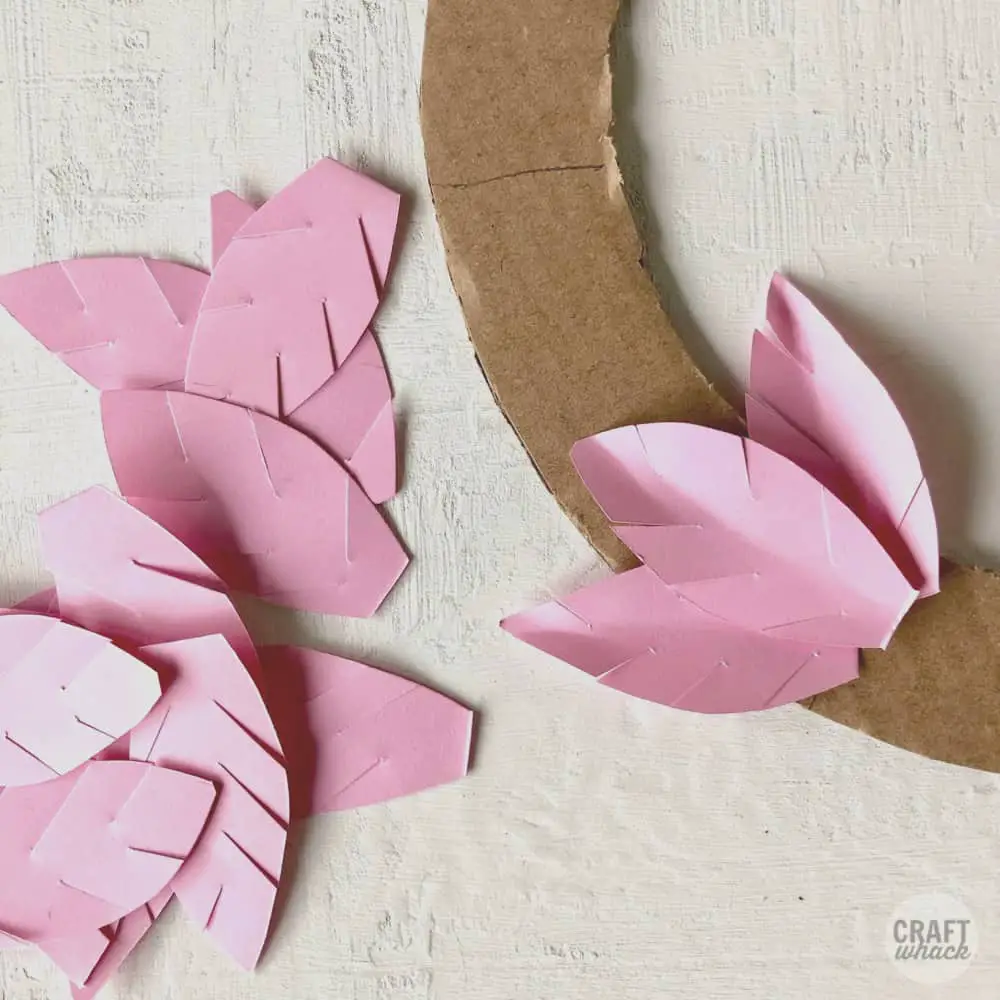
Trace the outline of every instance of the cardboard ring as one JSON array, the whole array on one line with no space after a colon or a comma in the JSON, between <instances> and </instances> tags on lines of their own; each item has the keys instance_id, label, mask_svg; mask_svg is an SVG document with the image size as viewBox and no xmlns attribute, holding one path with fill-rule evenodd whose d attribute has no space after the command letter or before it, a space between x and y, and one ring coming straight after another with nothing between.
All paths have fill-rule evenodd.
<instances>
[{"instance_id":1,"label":"cardboard ring","mask_svg":"<svg viewBox=\"0 0 1000 1000\"><path fill-rule=\"evenodd\" d=\"M740 419L701 376L667 320L641 263L642 249L622 190L609 133L612 85L607 51L620 0L505 0L430 0L422 86L422 114L430 180L454 286L461 300L476 353L494 394L551 492L600 553L617 569L630 560L569 464L570 446L580 438L629 423L678 420L734 427ZM911 610L886 653L866 653L860 681L812 699L807 707L832 720L927 757L989 771L1000 771L1000 576L970 567L951 567L943 576L942 593Z\"/></svg>"}]
</instances>

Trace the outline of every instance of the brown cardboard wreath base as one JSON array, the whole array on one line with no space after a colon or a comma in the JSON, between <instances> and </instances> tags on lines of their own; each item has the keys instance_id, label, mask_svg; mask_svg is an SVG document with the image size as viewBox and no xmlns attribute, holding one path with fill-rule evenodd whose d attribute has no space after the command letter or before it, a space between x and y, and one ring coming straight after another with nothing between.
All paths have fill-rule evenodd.
<instances>
[{"instance_id":1,"label":"brown cardboard wreath base","mask_svg":"<svg viewBox=\"0 0 1000 1000\"><path fill-rule=\"evenodd\" d=\"M638 421L683 420L720 426L739 424L739 418L698 372L663 313L641 261L642 249L622 190L609 137L611 94L608 49L619 0L431 0L426 35L422 98L424 132L431 184L453 279L481 365L497 399L554 496L611 565L622 568L630 560L576 476L569 459L571 444L587 435ZM919 603L907 617L886 653L866 654L860 681L813 699L807 707L831 719L927 757L991 771L1000 771L1000 577L978 569L953 567L944 576L941 595Z\"/></svg>"}]
</instances>

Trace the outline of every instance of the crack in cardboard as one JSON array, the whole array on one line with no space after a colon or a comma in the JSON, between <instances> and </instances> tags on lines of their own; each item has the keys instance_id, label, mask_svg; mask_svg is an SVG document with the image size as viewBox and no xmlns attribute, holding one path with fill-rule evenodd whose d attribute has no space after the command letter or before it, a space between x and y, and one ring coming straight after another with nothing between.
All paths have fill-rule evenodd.
<instances>
[{"instance_id":1,"label":"crack in cardboard","mask_svg":"<svg viewBox=\"0 0 1000 1000\"><path fill-rule=\"evenodd\" d=\"M458 183L442 183L432 184L433 187L443 189L470 189L493 183L516 178L543 174L586 171L603 171L605 164L587 164L534 168L501 174L474 181Z\"/></svg>"}]
</instances>

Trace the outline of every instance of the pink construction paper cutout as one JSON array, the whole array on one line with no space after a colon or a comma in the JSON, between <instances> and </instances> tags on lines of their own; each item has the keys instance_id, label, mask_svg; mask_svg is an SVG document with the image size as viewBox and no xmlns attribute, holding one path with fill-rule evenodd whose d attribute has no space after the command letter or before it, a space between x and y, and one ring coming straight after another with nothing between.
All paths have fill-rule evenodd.
<instances>
[{"instance_id":1,"label":"pink construction paper cutout","mask_svg":"<svg viewBox=\"0 0 1000 1000\"><path fill-rule=\"evenodd\" d=\"M572 458L584 481L624 542L678 594L721 621L776 637L814 644L857 647L885 647L916 595L887 553L860 520L842 503L791 461L759 444L707 428L686 424L657 424L617 429L577 443Z\"/></svg>"},{"instance_id":2,"label":"pink construction paper cutout","mask_svg":"<svg viewBox=\"0 0 1000 1000\"><path fill-rule=\"evenodd\" d=\"M372 321L388 274L399 211L398 194L330 159L320 161L258 209L243 225L220 256L207 289L193 339L185 383L186 391L233 401L278 418L295 410L323 385L350 354Z\"/></svg>"},{"instance_id":3,"label":"pink construction paper cutout","mask_svg":"<svg viewBox=\"0 0 1000 1000\"><path fill-rule=\"evenodd\" d=\"M215 194L211 200L212 247L212 268L216 268L222 255L235 235L256 211L256 207L228 190Z\"/></svg>"},{"instance_id":4,"label":"pink construction paper cutout","mask_svg":"<svg viewBox=\"0 0 1000 1000\"><path fill-rule=\"evenodd\" d=\"M105 435L118 486L125 497L200 555L229 586L287 606L324 613L364 617L375 613L409 561L391 529L351 476L315 443L294 429L265 415L215 400L182 393L116 392L101 395Z\"/></svg>"},{"instance_id":5,"label":"pink construction paper cutout","mask_svg":"<svg viewBox=\"0 0 1000 1000\"><path fill-rule=\"evenodd\" d=\"M103 637L54 619L35 614L10 613L0 616L0 786L31 785L68 773L110 746L143 719L160 696L160 683L154 671Z\"/></svg>"},{"instance_id":6,"label":"pink construction paper cutout","mask_svg":"<svg viewBox=\"0 0 1000 1000\"><path fill-rule=\"evenodd\" d=\"M568 597L507 618L501 626L515 637L594 676L602 684L646 700L697 713L722 714L759 711L795 702L857 679L860 658L856 649L809 645L731 626L704 612L663 581L649 567L640 567L581 589Z\"/></svg>"},{"instance_id":7,"label":"pink construction paper cutout","mask_svg":"<svg viewBox=\"0 0 1000 1000\"><path fill-rule=\"evenodd\" d=\"M158 895L175 876L201 834L216 796L212 783L177 771L135 762L93 762L63 778L22 788L7 788L0 792L0 926L3 932L26 941L68 938L111 924ZM79 956L80 948L74 945L70 952Z\"/></svg>"},{"instance_id":8,"label":"pink construction paper cutout","mask_svg":"<svg viewBox=\"0 0 1000 1000\"><path fill-rule=\"evenodd\" d=\"M810 300L783 277L776 274L768 297L767 326L754 336L748 394L761 406L748 406L749 436L797 461L796 453L786 453L790 435L810 442L825 457L811 466L812 474L861 518L891 555L912 586L925 597L939 590L939 557L937 527L929 492L912 437L888 392Z\"/></svg>"},{"instance_id":9,"label":"pink construction paper cutout","mask_svg":"<svg viewBox=\"0 0 1000 1000\"><path fill-rule=\"evenodd\" d=\"M172 262L140 257L95 257L48 263L0 277L0 302L22 326L88 382L101 389L181 387L191 341L208 277L203 271Z\"/></svg>"},{"instance_id":10,"label":"pink construction paper cutout","mask_svg":"<svg viewBox=\"0 0 1000 1000\"><path fill-rule=\"evenodd\" d=\"M144 514L102 487L93 487L41 512L39 520L44 561L57 581L58 611L64 618L132 648L219 633L227 639L255 678L260 674L255 647L220 578L185 545Z\"/></svg>"},{"instance_id":11,"label":"pink construction paper cutout","mask_svg":"<svg viewBox=\"0 0 1000 1000\"><path fill-rule=\"evenodd\" d=\"M405 678L327 653L298 647L274 646L260 649L267 700L289 762L293 816L300 817L358 807L396 798L459 779L468 772L473 712L453 700Z\"/></svg>"},{"instance_id":12,"label":"pink construction paper cutout","mask_svg":"<svg viewBox=\"0 0 1000 1000\"><path fill-rule=\"evenodd\" d=\"M373 503L380 504L394 496L398 488L395 421L392 406L392 392L382 356L373 333L369 329L334 373L308 398L292 412L282 415L287 423L311 437L341 462L355 477ZM212 200L213 268L239 230L257 209L228 190L214 196ZM251 400L247 404L275 417L278 410ZM386 256L380 276L383 281L388 268ZM386 253L391 254L392 240L389 236Z\"/></svg>"},{"instance_id":13,"label":"pink construction paper cutout","mask_svg":"<svg viewBox=\"0 0 1000 1000\"><path fill-rule=\"evenodd\" d=\"M92 1000L108 982L147 934L172 897L171 889L166 889L152 900L128 914L107 930L110 938L98 961L82 979L75 979L72 975L70 980L83 983L71 987L72 1000ZM56 962L65 970L61 962ZM46 953L51 954L46 947Z\"/></svg>"},{"instance_id":14,"label":"pink construction paper cutout","mask_svg":"<svg viewBox=\"0 0 1000 1000\"><path fill-rule=\"evenodd\" d=\"M278 738L259 691L228 644L218 635L144 648L143 655L160 671L167 689L157 707L132 733L130 752L132 758L166 765L213 780L219 790L219 799L200 843L170 886L190 917L245 968L255 967L266 941L283 862L289 817L288 778Z\"/></svg>"},{"instance_id":15,"label":"pink construction paper cutout","mask_svg":"<svg viewBox=\"0 0 1000 1000\"><path fill-rule=\"evenodd\" d=\"M35 942L36 947L46 955L66 975L71 985L71 991L76 988L76 984L86 981L111 947L104 928L87 928L68 937L43 939Z\"/></svg>"},{"instance_id":16,"label":"pink construction paper cutout","mask_svg":"<svg viewBox=\"0 0 1000 1000\"><path fill-rule=\"evenodd\" d=\"M58 599L56 589L52 587L31 595L16 604L10 611L54 616L58 616ZM11 612L0 609L0 614Z\"/></svg>"},{"instance_id":17,"label":"pink construction paper cutout","mask_svg":"<svg viewBox=\"0 0 1000 1000\"><path fill-rule=\"evenodd\" d=\"M285 418L287 423L306 434L322 446L350 471L372 502L378 504L389 500L397 491L397 447L391 388L381 353L372 332L367 331L341 367L307 400Z\"/></svg>"}]
</instances>

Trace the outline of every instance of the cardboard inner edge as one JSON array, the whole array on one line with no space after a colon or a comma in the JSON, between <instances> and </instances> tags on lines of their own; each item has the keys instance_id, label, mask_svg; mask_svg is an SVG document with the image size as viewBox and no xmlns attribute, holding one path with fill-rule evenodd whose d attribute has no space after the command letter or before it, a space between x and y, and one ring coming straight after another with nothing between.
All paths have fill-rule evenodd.
<instances>
[{"instance_id":1,"label":"cardboard inner edge","mask_svg":"<svg viewBox=\"0 0 1000 1000\"><path fill-rule=\"evenodd\" d=\"M643 263L643 249L622 189L610 135L612 82L608 52L619 0L507 0L430 0L424 58L421 109L430 181L453 284L462 304L476 356L492 391L547 487L600 554L617 570L633 564L569 464L570 447L579 439L619 425L679 420L737 430L741 419L699 373L661 307ZM907 616L886 652L865 652L860 680L811 699L807 706L820 715L925 757L993 772L1000 771L1000 577L983 569L949 566L943 574L941 595L920 602Z\"/></svg>"}]
</instances>

